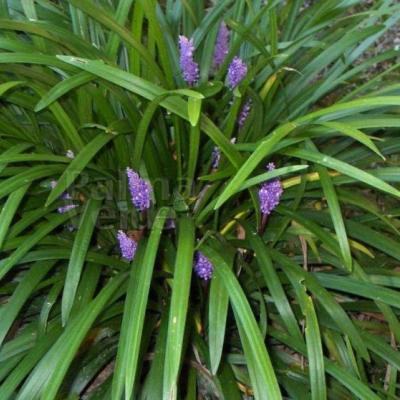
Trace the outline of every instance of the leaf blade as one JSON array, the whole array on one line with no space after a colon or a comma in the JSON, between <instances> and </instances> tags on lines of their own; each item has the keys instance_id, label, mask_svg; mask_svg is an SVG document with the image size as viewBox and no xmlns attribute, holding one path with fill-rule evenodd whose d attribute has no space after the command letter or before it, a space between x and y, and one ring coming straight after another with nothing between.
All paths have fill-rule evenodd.
<instances>
[{"instance_id":1,"label":"leaf blade","mask_svg":"<svg viewBox=\"0 0 400 400\"><path fill-rule=\"evenodd\" d=\"M177 398L177 380L181 364L183 340L186 322L189 299L194 247L195 231L193 220L188 217L183 217L179 220L178 227L178 243L173 282L171 302L169 314L168 332L165 353L163 398L166 400L172 400Z\"/></svg>"},{"instance_id":2,"label":"leaf blade","mask_svg":"<svg viewBox=\"0 0 400 400\"><path fill-rule=\"evenodd\" d=\"M97 222L97 217L99 213L102 202L101 200L89 199L83 211L76 236L74 242L70 257L63 291L61 307L62 313L62 322L63 326L67 323L75 299L75 295L77 290L82 270L95 226Z\"/></svg>"}]
</instances>

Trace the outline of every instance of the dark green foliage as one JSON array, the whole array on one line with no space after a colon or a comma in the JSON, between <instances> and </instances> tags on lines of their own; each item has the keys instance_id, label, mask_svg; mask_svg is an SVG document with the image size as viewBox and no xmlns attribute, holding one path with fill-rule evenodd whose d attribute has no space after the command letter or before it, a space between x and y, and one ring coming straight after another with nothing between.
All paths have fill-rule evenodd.
<instances>
[{"instance_id":1,"label":"dark green foliage","mask_svg":"<svg viewBox=\"0 0 400 400\"><path fill-rule=\"evenodd\" d=\"M0 295L0 400L107 399L117 400L235 399L398 399L400 284L400 189L400 103L398 51L393 48L371 53L386 32L399 25L400 7L397 1L324 0L308 1L214 0L0 0ZM198 85L187 88L179 70L178 37L182 34L193 38L201 74ZM153 186L152 207L139 215L132 206L125 173L127 166L141 173ZM277 177L285 189L279 205L266 220L260 213L257 190L263 181ZM229 52L220 70L213 70L214 46L221 21L232 31ZM233 92L225 84L228 65L238 55L248 64L248 75ZM192 271L193 256L199 249L214 263L212 282L201 281ZM116 236L120 228L140 243L132 264L121 259ZM251 100L251 112L242 128L237 127L238 114L247 100ZM222 152L218 170L211 169L211 155L215 145ZM58 213L60 206L77 205L68 213ZM273 161L278 168L266 173L265 165ZM68 150L74 151L74 159L65 156Z\"/></svg>"}]
</instances>

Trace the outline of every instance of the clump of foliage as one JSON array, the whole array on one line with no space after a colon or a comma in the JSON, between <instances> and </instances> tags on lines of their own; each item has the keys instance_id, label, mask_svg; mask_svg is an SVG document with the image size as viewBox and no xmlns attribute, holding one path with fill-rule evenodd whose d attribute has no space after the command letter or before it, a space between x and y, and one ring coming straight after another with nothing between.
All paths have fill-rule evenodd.
<instances>
[{"instance_id":1,"label":"clump of foliage","mask_svg":"<svg viewBox=\"0 0 400 400\"><path fill-rule=\"evenodd\" d=\"M0 5L0 200L1 301L0 316L0 399L242 399L395 399L399 394L398 384L400 327L399 320L399 192L400 106L398 52L391 48L369 59L361 55L400 20L400 6L395 0L376 0L365 10L357 0L286 1L236 0L35 0L1 0ZM382 62L391 67L374 75L370 68Z\"/></svg>"}]
</instances>

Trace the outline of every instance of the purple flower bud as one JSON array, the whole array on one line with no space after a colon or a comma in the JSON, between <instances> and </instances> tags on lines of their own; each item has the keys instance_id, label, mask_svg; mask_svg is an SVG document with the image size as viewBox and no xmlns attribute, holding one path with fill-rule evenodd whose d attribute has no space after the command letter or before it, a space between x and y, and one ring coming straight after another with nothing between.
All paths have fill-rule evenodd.
<instances>
[{"instance_id":1,"label":"purple flower bud","mask_svg":"<svg viewBox=\"0 0 400 400\"><path fill-rule=\"evenodd\" d=\"M73 225L71 224L67 224L69 225L66 225L66 229L70 232L72 232L77 228Z\"/></svg>"},{"instance_id":2,"label":"purple flower bud","mask_svg":"<svg viewBox=\"0 0 400 400\"><path fill-rule=\"evenodd\" d=\"M238 86L240 82L244 79L247 73L247 65L238 57L234 57L230 65L229 64L228 75L228 86L232 89L233 89Z\"/></svg>"},{"instance_id":3,"label":"purple flower bud","mask_svg":"<svg viewBox=\"0 0 400 400\"><path fill-rule=\"evenodd\" d=\"M216 41L213 59L213 68L218 69L224 62L229 50L229 39L230 33L225 23L222 22L220 26Z\"/></svg>"},{"instance_id":4,"label":"purple flower bud","mask_svg":"<svg viewBox=\"0 0 400 400\"><path fill-rule=\"evenodd\" d=\"M213 149L211 156L211 167L212 169L216 169L218 168L221 156L221 152L219 148L220 147L215 146Z\"/></svg>"},{"instance_id":5,"label":"purple flower bud","mask_svg":"<svg viewBox=\"0 0 400 400\"><path fill-rule=\"evenodd\" d=\"M251 110L251 100L248 100L243 106L239 114L238 120L238 124L241 129L244 125L248 117Z\"/></svg>"},{"instance_id":6,"label":"purple flower bud","mask_svg":"<svg viewBox=\"0 0 400 400\"><path fill-rule=\"evenodd\" d=\"M211 156L211 168L214 169L218 169L221 157L221 152L219 147L215 146L213 149ZM236 142L236 138L234 137L235 138L231 138L230 142L233 144L237 143Z\"/></svg>"},{"instance_id":7,"label":"purple flower bud","mask_svg":"<svg viewBox=\"0 0 400 400\"><path fill-rule=\"evenodd\" d=\"M207 280L211 279L214 267L210 260L201 252L197 251L195 255L194 266L194 270L197 275L202 279Z\"/></svg>"},{"instance_id":8,"label":"purple flower bud","mask_svg":"<svg viewBox=\"0 0 400 400\"><path fill-rule=\"evenodd\" d=\"M130 168L126 168L126 172L128 179L128 183L133 205L135 206L138 211L142 211L147 210L150 206L151 199L150 198L152 190L150 184L144 180L140 178L139 174L135 172Z\"/></svg>"},{"instance_id":9,"label":"purple flower bud","mask_svg":"<svg viewBox=\"0 0 400 400\"><path fill-rule=\"evenodd\" d=\"M75 157L75 155L73 151L69 149L66 153L65 156L71 159L74 159Z\"/></svg>"},{"instance_id":10,"label":"purple flower bud","mask_svg":"<svg viewBox=\"0 0 400 400\"><path fill-rule=\"evenodd\" d=\"M61 199L66 200L72 200L72 196L67 192L65 192L61 195Z\"/></svg>"},{"instance_id":11,"label":"purple flower bud","mask_svg":"<svg viewBox=\"0 0 400 400\"><path fill-rule=\"evenodd\" d=\"M69 211L74 208L78 207L78 205L74 204L68 204L70 205L63 206L58 208L57 211L61 214ZM72 200L72 196L67 192L64 192L60 197L60 199L65 200ZM57 181L56 180L52 180L50 183L50 187L53 189L56 187L57 183Z\"/></svg>"},{"instance_id":12,"label":"purple flower bud","mask_svg":"<svg viewBox=\"0 0 400 400\"><path fill-rule=\"evenodd\" d=\"M67 205L60 207L57 209L58 213L62 214L67 212L79 206L76 204L70 204L68 205Z\"/></svg>"},{"instance_id":13,"label":"purple flower bud","mask_svg":"<svg viewBox=\"0 0 400 400\"><path fill-rule=\"evenodd\" d=\"M168 218L166 221L164 229L168 230L172 230L176 228L176 224L174 218Z\"/></svg>"},{"instance_id":14,"label":"purple flower bud","mask_svg":"<svg viewBox=\"0 0 400 400\"><path fill-rule=\"evenodd\" d=\"M180 65L181 71L185 81L191 86L192 86L198 81L199 77L199 69L198 65L194 60L194 50L193 39L189 39L182 35L179 36L180 58Z\"/></svg>"},{"instance_id":15,"label":"purple flower bud","mask_svg":"<svg viewBox=\"0 0 400 400\"><path fill-rule=\"evenodd\" d=\"M281 183L279 179L273 179L262 184L261 189L260 187L259 194L260 208L263 215L269 215L275 208L279 204L281 196L282 196L283 190ZM275 169L275 165L273 163L269 163L267 166L268 171L271 171Z\"/></svg>"},{"instance_id":16,"label":"purple flower bud","mask_svg":"<svg viewBox=\"0 0 400 400\"><path fill-rule=\"evenodd\" d=\"M129 237L126 233L121 230L119 230L117 236L119 243L121 254L123 258L129 261L132 261L135 255L137 248L137 242L133 239Z\"/></svg>"}]
</instances>

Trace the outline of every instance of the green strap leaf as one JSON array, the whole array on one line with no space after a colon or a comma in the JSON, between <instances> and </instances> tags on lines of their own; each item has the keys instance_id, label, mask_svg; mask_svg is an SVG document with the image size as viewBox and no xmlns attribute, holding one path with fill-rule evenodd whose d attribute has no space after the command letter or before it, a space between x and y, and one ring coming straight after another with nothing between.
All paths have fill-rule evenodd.
<instances>
[{"instance_id":1,"label":"green strap leaf","mask_svg":"<svg viewBox=\"0 0 400 400\"><path fill-rule=\"evenodd\" d=\"M73 149L78 150L82 150L84 143L78 132L78 131L69 115L60 104L59 102L55 101L49 105L49 110L51 111L61 127L73 148ZM46 92L44 90L36 85L30 85L42 98Z\"/></svg>"},{"instance_id":2,"label":"green strap leaf","mask_svg":"<svg viewBox=\"0 0 400 400\"><path fill-rule=\"evenodd\" d=\"M354 348L359 351L363 358L366 360L370 359L368 351L360 336L360 334L347 314L334 298L318 281L315 277L309 274L286 256L275 250L270 249L268 250L273 260L274 260L281 265L286 275L291 276L293 281L305 281L305 286L318 300L321 305L331 317L338 327L344 334L348 335Z\"/></svg>"},{"instance_id":3,"label":"green strap leaf","mask_svg":"<svg viewBox=\"0 0 400 400\"><path fill-rule=\"evenodd\" d=\"M190 123L193 127L197 125L201 114L201 110L202 100L191 97L189 97L188 102L188 113L189 121Z\"/></svg>"},{"instance_id":4,"label":"green strap leaf","mask_svg":"<svg viewBox=\"0 0 400 400\"><path fill-rule=\"evenodd\" d=\"M54 102L59 98L73 89L74 89L89 82L95 78L94 76L85 72L81 72L76 74L61 81L50 89L47 93L43 95L41 99L36 105L34 109L35 112L39 112Z\"/></svg>"},{"instance_id":5,"label":"green strap leaf","mask_svg":"<svg viewBox=\"0 0 400 400\"><path fill-rule=\"evenodd\" d=\"M392 347L378 336L377 334L372 334L368 332L363 330L361 334L365 342L367 347L374 353L381 357L389 363L398 370L400 370L400 355L397 349Z\"/></svg>"},{"instance_id":6,"label":"green strap leaf","mask_svg":"<svg viewBox=\"0 0 400 400\"><path fill-rule=\"evenodd\" d=\"M323 351L318 320L313 301L311 297L307 295L306 286L299 280L297 275L291 271L286 271L287 275L291 283L294 288L297 299L305 319L305 331L307 355L309 364L308 368L310 380L311 394L313 400L322 400L327 398Z\"/></svg>"},{"instance_id":7,"label":"green strap leaf","mask_svg":"<svg viewBox=\"0 0 400 400\"><path fill-rule=\"evenodd\" d=\"M120 399L125 391L125 398L130 399L134 391L134 384L138 367L139 355L144 323L153 271L163 226L170 211L168 208L161 208L158 213L154 221L150 236L146 245L140 243L137 253L131 267L131 272L125 304L121 331L120 342L118 350L112 388L112 399Z\"/></svg>"},{"instance_id":8,"label":"green strap leaf","mask_svg":"<svg viewBox=\"0 0 400 400\"><path fill-rule=\"evenodd\" d=\"M363 297L384 303L397 308L400 308L400 304L398 300L398 292L394 290L376 285L368 282L357 280L347 276L345 277L322 273L317 273L316 277L324 287L335 290Z\"/></svg>"},{"instance_id":9,"label":"green strap leaf","mask_svg":"<svg viewBox=\"0 0 400 400\"><path fill-rule=\"evenodd\" d=\"M12 81L8 82L0 84L0 96L1 96L9 90L19 85L21 85L25 83L24 81Z\"/></svg>"},{"instance_id":10,"label":"green strap leaf","mask_svg":"<svg viewBox=\"0 0 400 400\"><path fill-rule=\"evenodd\" d=\"M98 316L104 309L115 292L126 279L126 274L123 273L111 279L92 302L75 317L65 329L56 342L36 366L19 392L17 398L19 400L28 400L39 397L44 400L54 400L66 374L82 342Z\"/></svg>"},{"instance_id":11,"label":"green strap leaf","mask_svg":"<svg viewBox=\"0 0 400 400\"><path fill-rule=\"evenodd\" d=\"M53 162L68 163L72 160L64 156L59 156L51 154L43 153L44 154L37 153L10 155L6 155L6 151L0 155L0 163L14 163L34 161L46 161Z\"/></svg>"},{"instance_id":12,"label":"green strap leaf","mask_svg":"<svg viewBox=\"0 0 400 400\"><path fill-rule=\"evenodd\" d=\"M10 399L14 395L16 390L33 368L39 363L42 358L58 338L61 332L61 326L53 326L48 332L47 334L35 342L34 350L27 353L18 364L18 367L13 369L11 373L9 374L0 387L0 399Z\"/></svg>"},{"instance_id":13,"label":"green strap leaf","mask_svg":"<svg viewBox=\"0 0 400 400\"><path fill-rule=\"evenodd\" d=\"M129 14L133 1L134 0L122 0L118 2L118 7L115 14L115 18L116 22L122 26L124 26ZM120 44L120 40L116 34L112 34L107 44L106 49L106 53L109 54L111 59L114 59L118 50Z\"/></svg>"},{"instance_id":14,"label":"green strap leaf","mask_svg":"<svg viewBox=\"0 0 400 400\"><path fill-rule=\"evenodd\" d=\"M327 398L327 390L325 376L324 359L319 326L317 317L311 297L306 296L304 300L305 304L304 312L306 320L306 325L305 332L309 364L309 373L310 377L312 400L322 400Z\"/></svg>"},{"instance_id":15,"label":"green strap leaf","mask_svg":"<svg viewBox=\"0 0 400 400\"><path fill-rule=\"evenodd\" d=\"M94 7L90 1L86 0L70 0L73 5L87 14L91 17L111 30L128 44L138 51L138 52L151 70L161 81L164 81L164 77L162 72L147 48L141 43L123 26L118 23L115 19L105 12L105 11L101 6ZM113 51L114 43L113 37L110 42L110 47L108 47L108 51ZM119 15L116 17L120 20Z\"/></svg>"},{"instance_id":16,"label":"green strap leaf","mask_svg":"<svg viewBox=\"0 0 400 400\"><path fill-rule=\"evenodd\" d=\"M58 178L57 184L50 193L45 205L48 206L58 199L75 180L79 176L82 171L101 148L103 148L108 142L116 137L115 135L107 134L99 134L79 152L64 171L59 179Z\"/></svg>"},{"instance_id":17,"label":"green strap leaf","mask_svg":"<svg viewBox=\"0 0 400 400\"><path fill-rule=\"evenodd\" d=\"M246 227L247 237L252 248L255 252L257 262L263 276L265 282L269 290L282 319L290 335L297 340L304 343L304 340L300 330L295 316L282 286L282 284L274 267L271 259L265 248L265 244L260 237L251 232L250 227L246 225L243 225Z\"/></svg>"},{"instance_id":18,"label":"green strap leaf","mask_svg":"<svg viewBox=\"0 0 400 400\"><path fill-rule=\"evenodd\" d=\"M164 379L163 400L172 400L177 398L178 387L177 382L182 360L183 340L186 322L191 282L195 235L195 230L193 220L188 217L183 217L179 220L178 229L178 244L175 263L171 302L169 315L168 332L165 354Z\"/></svg>"},{"instance_id":19,"label":"green strap leaf","mask_svg":"<svg viewBox=\"0 0 400 400\"><path fill-rule=\"evenodd\" d=\"M86 204L82 214L69 261L65 282L62 298L61 310L62 314L62 324L65 325L67 323L74 301L83 267L96 223L102 202L101 200L89 199Z\"/></svg>"},{"instance_id":20,"label":"green strap leaf","mask_svg":"<svg viewBox=\"0 0 400 400\"><path fill-rule=\"evenodd\" d=\"M319 175L321 184L329 207L330 213L331 218L334 226L337 238L340 248L343 260L344 265L349 272L352 271L352 256L349 243L345 226L339 202L337 196L335 188L332 182L332 180L327 171L325 167L317 166L317 171Z\"/></svg>"},{"instance_id":21,"label":"green strap leaf","mask_svg":"<svg viewBox=\"0 0 400 400\"><path fill-rule=\"evenodd\" d=\"M137 132L135 138L135 144L133 150L133 159L132 164L134 168L139 169L142 153L146 138L149 132L149 126L154 115L163 100L170 96L187 96L194 99L201 99L205 97L202 94L188 89L180 89L176 90L165 92L152 100L147 106L140 121Z\"/></svg>"},{"instance_id":22,"label":"green strap leaf","mask_svg":"<svg viewBox=\"0 0 400 400\"><path fill-rule=\"evenodd\" d=\"M58 59L82 69L124 88L145 98L152 101L157 97L164 94L165 90L159 86L142 78L113 67L107 65L100 61L93 61L81 58L66 56L58 56ZM203 114L200 119L201 128L213 141L221 150L235 167L239 168L242 163L242 158L239 153L213 122ZM173 98L167 98L160 103L161 106L188 121L187 102L180 98L175 97Z\"/></svg>"},{"instance_id":23,"label":"green strap leaf","mask_svg":"<svg viewBox=\"0 0 400 400\"><path fill-rule=\"evenodd\" d=\"M359 398L363 400L379 400L380 398L369 388L367 384L363 382L357 377L336 363L325 357L324 361L326 372L346 387ZM292 348L301 354L307 355L306 346L299 345L299 343L280 331L271 328L270 334L279 341Z\"/></svg>"},{"instance_id":24,"label":"green strap leaf","mask_svg":"<svg viewBox=\"0 0 400 400\"><path fill-rule=\"evenodd\" d=\"M285 175L287 174L304 170L308 168L308 165L293 165L286 167L278 168L264 173L249 179L245 181L243 185L239 189L240 191L262 183L268 180Z\"/></svg>"},{"instance_id":25,"label":"green strap leaf","mask_svg":"<svg viewBox=\"0 0 400 400\"><path fill-rule=\"evenodd\" d=\"M2 322L0 326L0 346L2 345L3 341L21 309L32 293L35 288L48 272L53 267L55 263L54 261L46 261L44 262L38 262L34 264L24 276L13 293L6 304L1 307L0 312L0 317Z\"/></svg>"},{"instance_id":26,"label":"green strap leaf","mask_svg":"<svg viewBox=\"0 0 400 400\"><path fill-rule=\"evenodd\" d=\"M18 189L9 195L8 199L4 205L0 214L0 250L1 250L4 240L9 230L11 223L16 212L24 196L30 185L31 184L29 184L22 186Z\"/></svg>"},{"instance_id":27,"label":"green strap leaf","mask_svg":"<svg viewBox=\"0 0 400 400\"><path fill-rule=\"evenodd\" d=\"M335 170L364 183L377 189L390 194L396 197L400 198L400 191L396 189L382 180L362 170L344 162L329 156L328 155L313 151L304 149L289 149L282 152L283 154L295 157L316 163Z\"/></svg>"},{"instance_id":28,"label":"green strap leaf","mask_svg":"<svg viewBox=\"0 0 400 400\"><path fill-rule=\"evenodd\" d=\"M51 176L60 172L63 170L63 166L59 165L38 165L30 168L16 175L2 181L1 180L0 194L0 198L5 196L26 185L26 182L30 182L50 176Z\"/></svg>"},{"instance_id":29,"label":"green strap leaf","mask_svg":"<svg viewBox=\"0 0 400 400\"><path fill-rule=\"evenodd\" d=\"M293 123L288 123L283 125L270 134L266 139L262 141L256 149L244 163L241 168L240 168L219 197L214 209L220 208L232 195L236 193L243 184L246 179L254 170L258 165L272 150L280 141L298 126Z\"/></svg>"},{"instance_id":30,"label":"green strap leaf","mask_svg":"<svg viewBox=\"0 0 400 400\"><path fill-rule=\"evenodd\" d=\"M350 125L345 124L340 122L320 122L319 124L323 126L340 132L358 141L363 144L378 155L383 159L385 158L376 146L369 137L358 129Z\"/></svg>"},{"instance_id":31,"label":"green strap leaf","mask_svg":"<svg viewBox=\"0 0 400 400\"><path fill-rule=\"evenodd\" d=\"M229 295L232 306L242 328L248 347L251 351L248 358L248 362L253 364L249 367L255 374L255 381L252 382L255 390L257 400L269 399L274 400L281 400L282 398L276 376L260 331L247 299L239 283L231 270L224 260L215 250L210 247L204 245L200 248L204 253L213 263L215 268L214 273L220 276Z\"/></svg>"},{"instance_id":32,"label":"green strap leaf","mask_svg":"<svg viewBox=\"0 0 400 400\"><path fill-rule=\"evenodd\" d=\"M400 96L381 96L379 97L368 97L347 102L343 103L336 104L317 111L312 112L296 120L298 123L302 123L310 121L316 119L320 117L324 117L331 114L330 118L334 119L336 113L341 117L347 114L353 114L358 113L362 110L367 110L376 108L380 108L388 106L400 106Z\"/></svg>"},{"instance_id":33,"label":"green strap leaf","mask_svg":"<svg viewBox=\"0 0 400 400\"><path fill-rule=\"evenodd\" d=\"M221 361L223 350L223 346L225 339L226 326L229 302L229 295L221 278L219 275L215 275L211 282L209 300L208 323L208 336L209 348L211 371L214 376L217 372Z\"/></svg>"},{"instance_id":34,"label":"green strap leaf","mask_svg":"<svg viewBox=\"0 0 400 400\"><path fill-rule=\"evenodd\" d=\"M77 209L73 209L73 210L67 213L59 215L54 216L50 218L48 222L40 226L36 231L32 232L28 238L7 258L1 262L0 269L0 279L4 277L7 272L24 257L26 253L42 239L55 229L57 227L69 220L72 216L77 215L78 211Z\"/></svg>"}]
</instances>

